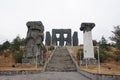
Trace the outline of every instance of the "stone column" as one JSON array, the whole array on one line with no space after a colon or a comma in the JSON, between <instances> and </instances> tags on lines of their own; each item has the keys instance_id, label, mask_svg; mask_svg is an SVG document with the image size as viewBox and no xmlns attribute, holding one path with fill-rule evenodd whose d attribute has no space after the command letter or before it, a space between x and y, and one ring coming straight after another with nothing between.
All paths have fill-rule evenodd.
<instances>
[{"instance_id":1,"label":"stone column","mask_svg":"<svg viewBox=\"0 0 120 80\"><path fill-rule=\"evenodd\" d=\"M51 36L49 31L47 31L46 34L45 45L50 46L51 44Z\"/></svg>"},{"instance_id":2,"label":"stone column","mask_svg":"<svg viewBox=\"0 0 120 80\"><path fill-rule=\"evenodd\" d=\"M67 37L66 39L65 37L66 42L66 46L71 46L72 42L71 33L71 29L66 29Z\"/></svg>"},{"instance_id":3,"label":"stone column","mask_svg":"<svg viewBox=\"0 0 120 80\"><path fill-rule=\"evenodd\" d=\"M64 34L61 30L60 37L60 46L64 46Z\"/></svg>"},{"instance_id":4,"label":"stone column","mask_svg":"<svg viewBox=\"0 0 120 80\"><path fill-rule=\"evenodd\" d=\"M56 46L57 42L56 41L56 34L55 29L52 29L52 45Z\"/></svg>"},{"instance_id":5,"label":"stone column","mask_svg":"<svg viewBox=\"0 0 120 80\"><path fill-rule=\"evenodd\" d=\"M87 64L94 64L95 63L94 59L95 61L94 55L94 51L92 37L92 29L94 28L95 24L93 23L82 23L81 26L80 30L83 31L83 35L84 45L84 55L83 60L84 58L83 63L83 64L86 63L86 59L87 61L88 59Z\"/></svg>"},{"instance_id":6,"label":"stone column","mask_svg":"<svg viewBox=\"0 0 120 80\"><path fill-rule=\"evenodd\" d=\"M78 46L78 33L76 32L75 31L72 38L74 39L72 39L73 43L73 46Z\"/></svg>"}]
</instances>

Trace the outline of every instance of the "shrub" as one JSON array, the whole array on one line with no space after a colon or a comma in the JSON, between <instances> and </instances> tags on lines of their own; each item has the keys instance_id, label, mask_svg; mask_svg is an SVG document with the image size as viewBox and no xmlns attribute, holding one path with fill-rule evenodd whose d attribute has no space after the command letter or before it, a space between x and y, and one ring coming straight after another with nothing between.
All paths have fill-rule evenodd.
<instances>
[{"instance_id":1,"label":"shrub","mask_svg":"<svg viewBox=\"0 0 120 80\"><path fill-rule=\"evenodd\" d=\"M116 62L120 61L120 55L118 55L115 57L115 61L118 61Z\"/></svg>"},{"instance_id":2,"label":"shrub","mask_svg":"<svg viewBox=\"0 0 120 80\"><path fill-rule=\"evenodd\" d=\"M5 52L4 55L4 57L9 57L10 55L10 53L9 52Z\"/></svg>"},{"instance_id":3,"label":"shrub","mask_svg":"<svg viewBox=\"0 0 120 80\"><path fill-rule=\"evenodd\" d=\"M115 51L115 55L120 55L120 50L116 50L118 51Z\"/></svg>"},{"instance_id":4,"label":"shrub","mask_svg":"<svg viewBox=\"0 0 120 80\"><path fill-rule=\"evenodd\" d=\"M114 59L116 61L120 61L120 50L117 50L115 53L116 55Z\"/></svg>"},{"instance_id":5,"label":"shrub","mask_svg":"<svg viewBox=\"0 0 120 80\"><path fill-rule=\"evenodd\" d=\"M15 63L22 63L23 50L19 50L21 51L17 51L13 53L13 57L15 61Z\"/></svg>"},{"instance_id":6,"label":"shrub","mask_svg":"<svg viewBox=\"0 0 120 80\"><path fill-rule=\"evenodd\" d=\"M44 46L42 47L43 53L46 53L47 51L46 47Z\"/></svg>"},{"instance_id":7,"label":"shrub","mask_svg":"<svg viewBox=\"0 0 120 80\"><path fill-rule=\"evenodd\" d=\"M50 46L49 48L48 46L48 50L54 50L56 48L54 46Z\"/></svg>"},{"instance_id":8,"label":"shrub","mask_svg":"<svg viewBox=\"0 0 120 80\"><path fill-rule=\"evenodd\" d=\"M5 41L1 46L0 44L0 52L4 52L2 51L9 49L11 44L10 43L9 41Z\"/></svg>"},{"instance_id":9,"label":"shrub","mask_svg":"<svg viewBox=\"0 0 120 80\"><path fill-rule=\"evenodd\" d=\"M83 59L83 49L78 49L77 56L77 57L80 61L80 58Z\"/></svg>"},{"instance_id":10,"label":"shrub","mask_svg":"<svg viewBox=\"0 0 120 80\"><path fill-rule=\"evenodd\" d=\"M108 56L104 49L99 49L99 52L100 62L102 62L107 59ZM95 50L95 58L98 59L98 53L96 49Z\"/></svg>"}]
</instances>

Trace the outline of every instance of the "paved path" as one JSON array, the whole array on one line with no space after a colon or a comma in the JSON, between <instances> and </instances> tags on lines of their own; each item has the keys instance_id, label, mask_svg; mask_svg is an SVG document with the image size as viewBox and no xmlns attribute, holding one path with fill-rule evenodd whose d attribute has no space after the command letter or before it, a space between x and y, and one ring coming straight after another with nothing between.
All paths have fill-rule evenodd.
<instances>
[{"instance_id":1,"label":"paved path","mask_svg":"<svg viewBox=\"0 0 120 80\"><path fill-rule=\"evenodd\" d=\"M0 80L91 80L87 78L76 72L43 72L45 73L35 74L23 75L9 76L0 76Z\"/></svg>"}]
</instances>

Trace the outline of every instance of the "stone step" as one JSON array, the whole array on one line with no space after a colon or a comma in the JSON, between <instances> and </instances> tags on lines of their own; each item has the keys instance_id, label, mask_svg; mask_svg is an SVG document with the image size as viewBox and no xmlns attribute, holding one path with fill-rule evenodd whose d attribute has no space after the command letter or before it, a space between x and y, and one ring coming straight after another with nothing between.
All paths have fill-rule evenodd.
<instances>
[{"instance_id":1,"label":"stone step","mask_svg":"<svg viewBox=\"0 0 120 80\"><path fill-rule=\"evenodd\" d=\"M76 69L74 68L68 68L70 69L66 68L55 68L51 67L53 68L47 68L46 71L52 71L50 70L54 71L55 70L56 71L57 70L61 71L59 70L63 71L64 69L64 71L66 70L70 70L74 71L72 70L76 71Z\"/></svg>"},{"instance_id":2,"label":"stone step","mask_svg":"<svg viewBox=\"0 0 120 80\"><path fill-rule=\"evenodd\" d=\"M46 69L51 70L55 70L53 69L58 70L77 70L73 67L49 67Z\"/></svg>"},{"instance_id":3,"label":"stone step","mask_svg":"<svg viewBox=\"0 0 120 80\"><path fill-rule=\"evenodd\" d=\"M78 71L74 68L69 69L67 68L47 68L46 71L60 71L58 72L62 71L60 72L64 71L68 71L66 72L71 71Z\"/></svg>"},{"instance_id":4,"label":"stone step","mask_svg":"<svg viewBox=\"0 0 120 80\"><path fill-rule=\"evenodd\" d=\"M52 66L53 67L57 66L57 67L61 66L59 67L65 67L63 66L68 67L75 67L75 65L67 64L48 64L48 67Z\"/></svg>"},{"instance_id":5,"label":"stone step","mask_svg":"<svg viewBox=\"0 0 120 80\"><path fill-rule=\"evenodd\" d=\"M46 71L55 71L62 72L66 72L71 71L69 72L74 71L76 71L77 70L75 65L72 60L69 54L69 53L66 48L60 47L62 48L57 48L54 52L51 60L47 66L46 69Z\"/></svg>"},{"instance_id":6,"label":"stone step","mask_svg":"<svg viewBox=\"0 0 120 80\"><path fill-rule=\"evenodd\" d=\"M57 64L55 65L60 64L72 65L74 63L69 61L61 62L56 63L55 61L51 61L50 64Z\"/></svg>"}]
</instances>

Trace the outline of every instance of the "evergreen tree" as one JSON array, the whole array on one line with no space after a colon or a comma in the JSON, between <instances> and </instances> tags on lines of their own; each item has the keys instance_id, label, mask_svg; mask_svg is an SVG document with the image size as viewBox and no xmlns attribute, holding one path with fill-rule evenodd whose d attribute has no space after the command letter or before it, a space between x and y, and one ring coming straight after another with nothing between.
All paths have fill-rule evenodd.
<instances>
[{"instance_id":1,"label":"evergreen tree","mask_svg":"<svg viewBox=\"0 0 120 80\"><path fill-rule=\"evenodd\" d=\"M12 50L15 51L19 51L20 50L21 40L19 36L17 36L13 41L11 47Z\"/></svg>"},{"instance_id":2,"label":"evergreen tree","mask_svg":"<svg viewBox=\"0 0 120 80\"><path fill-rule=\"evenodd\" d=\"M99 44L102 49L108 49L107 41L103 35L99 43Z\"/></svg>"},{"instance_id":3,"label":"evergreen tree","mask_svg":"<svg viewBox=\"0 0 120 80\"><path fill-rule=\"evenodd\" d=\"M97 41L95 40L93 40L93 46L96 46L97 45Z\"/></svg>"},{"instance_id":4,"label":"evergreen tree","mask_svg":"<svg viewBox=\"0 0 120 80\"><path fill-rule=\"evenodd\" d=\"M10 44L11 45L9 41L5 41L0 47L0 52L10 48Z\"/></svg>"},{"instance_id":5,"label":"evergreen tree","mask_svg":"<svg viewBox=\"0 0 120 80\"><path fill-rule=\"evenodd\" d=\"M115 42L117 48L120 50L120 25L114 27L114 31L112 31L113 35L114 36L110 37L111 40Z\"/></svg>"}]
</instances>

